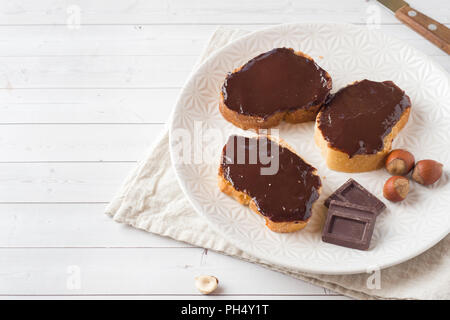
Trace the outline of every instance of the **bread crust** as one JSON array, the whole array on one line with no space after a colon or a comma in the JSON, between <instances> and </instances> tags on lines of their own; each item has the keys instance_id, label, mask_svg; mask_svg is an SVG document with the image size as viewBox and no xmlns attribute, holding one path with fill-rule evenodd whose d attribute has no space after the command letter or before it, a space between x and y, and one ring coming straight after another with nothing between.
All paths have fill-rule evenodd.
<instances>
[{"instance_id":1,"label":"bread crust","mask_svg":"<svg viewBox=\"0 0 450 320\"><path fill-rule=\"evenodd\" d=\"M319 128L319 121L321 113L317 114L314 132L314 139L316 144L321 150L322 155L326 162L327 167L332 170L351 173L364 172L378 169L384 166L385 158L391 150L393 140L403 128L406 124L409 118L411 107L407 107L397 122L393 127L390 133L383 139L383 149L375 154L358 154L352 157L345 153L329 145L328 141L324 137L322 132Z\"/></svg>"},{"instance_id":2,"label":"bread crust","mask_svg":"<svg viewBox=\"0 0 450 320\"><path fill-rule=\"evenodd\" d=\"M230 196L243 205L248 206L250 209L264 218L266 226L271 230L278 233L288 233L297 231L305 228L311 217L306 220L300 220L285 222L275 222L271 220L260 212L256 204L250 196L243 192L236 190L229 181L225 179L223 172L219 165L218 180L218 185L220 190L224 193ZM295 154L300 157L287 143L280 139L275 139L267 134L268 138L276 142L281 146L288 149ZM312 206L312 213L314 210L314 208L317 204L317 199ZM322 187L318 188L318 193L320 197ZM312 174L317 175L317 170L314 170Z\"/></svg>"},{"instance_id":3,"label":"bread crust","mask_svg":"<svg viewBox=\"0 0 450 320\"><path fill-rule=\"evenodd\" d=\"M232 124L245 130L252 129L256 130L259 129L265 129L277 126L280 122L285 121L289 123L300 123L310 121L314 121L323 103L311 106L305 109L301 108L293 111L278 111L266 118L255 116L241 114L227 107L222 90L220 93L219 109L224 118ZM324 69L328 88L331 89L332 85L332 79L328 72L327 73ZM314 62L314 60L308 55L300 51L293 51L296 55L304 57ZM242 69L245 64L232 71L235 73Z\"/></svg>"}]
</instances>

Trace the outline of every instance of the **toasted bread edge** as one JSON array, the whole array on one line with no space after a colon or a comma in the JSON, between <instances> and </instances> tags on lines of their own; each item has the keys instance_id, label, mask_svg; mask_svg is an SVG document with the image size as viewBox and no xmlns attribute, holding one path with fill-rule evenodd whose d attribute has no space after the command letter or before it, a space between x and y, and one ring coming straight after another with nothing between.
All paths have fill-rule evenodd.
<instances>
[{"instance_id":1,"label":"toasted bread edge","mask_svg":"<svg viewBox=\"0 0 450 320\"><path fill-rule=\"evenodd\" d=\"M409 118L411 106L404 111L399 120L393 127L390 133L384 138L383 149L375 154L365 155L356 155L350 158L348 154L330 146L324 137L321 130L319 129L318 124L321 112L317 115L314 132L314 139L316 144L321 150L322 155L325 160L327 167L332 170L351 173L364 172L375 170L384 166L385 158L391 150L393 140L403 128L406 124Z\"/></svg>"},{"instance_id":2,"label":"toasted bread edge","mask_svg":"<svg viewBox=\"0 0 450 320\"><path fill-rule=\"evenodd\" d=\"M224 193L230 196L243 205L248 206L250 209L264 218L266 226L271 230L278 233L288 233L298 231L306 227L307 224L311 217L304 221L300 220L285 222L276 222L272 221L267 217L262 214L258 209L255 202L246 193L236 190L228 180L226 180L224 176L220 166L219 165L218 180L218 185L220 190ZM270 139L287 149L294 153L301 158L299 154L292 149L286 142L281 139L276 139L269 135L265 135ZM317 169L312 173L318 177ZM320 197L322 187L320 187L318 191ZM313 204L313 209L317 203L317 199ZM303 161L310 164L304 160Z\"/></svg>"},{"instance_id":3,"label":"toasted bread edge","mask_svg":"<svg viewBox=\"0 0 450 320\"><path fill-rule=\"evenodd\" d=\"M277 126L280 122L285 121L291 123L301 123L315 120L322 104L315 105L311 106L306 109L300 109L293 111L287 111L277 112L266 118L241 114L227 107L225 103L223 94L221 90L220 95L219 110L225 119L234 125L245 130L250 129L265 129ZM296 55L304 57L314 62L314 60L308 55L300 51L293 51ZM326 75L327 83L331 90L332 83L332 79L328 72L325 71ZM233 70L233 73L238 72L245 64Z\"/></svg>"}]
</instances>

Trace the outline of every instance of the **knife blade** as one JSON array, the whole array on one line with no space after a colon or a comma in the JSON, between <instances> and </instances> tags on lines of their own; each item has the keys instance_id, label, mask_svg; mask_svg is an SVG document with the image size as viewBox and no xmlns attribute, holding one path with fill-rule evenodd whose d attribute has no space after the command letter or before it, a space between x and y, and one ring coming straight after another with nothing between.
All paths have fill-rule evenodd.
<instances>
[{"instance_id":1,"label":"knife blade","mask_svg":"<svg viewBox=\"0 0 450 320\"><path fill-rule=\"evenodd\" d=\"M395 15L399 20L418 33L437 46L448 54L450 54L450 29L444 25L436 21L417 10L410 7L408 3L402 0L376 0L380 3L395 13Z\"/></svg>"}]
</instances>

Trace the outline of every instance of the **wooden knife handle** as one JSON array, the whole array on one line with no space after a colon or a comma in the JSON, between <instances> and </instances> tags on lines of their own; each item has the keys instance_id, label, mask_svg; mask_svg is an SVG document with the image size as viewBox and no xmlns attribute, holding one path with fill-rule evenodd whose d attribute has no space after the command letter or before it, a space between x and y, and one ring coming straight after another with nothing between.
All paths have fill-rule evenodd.
<instances>
[{"instance_id":1,"label":"wooden knife handle","mask_svg":"<svg viewBox=\"0 0 450 320\"><path fill-rule=\"evenodd\" d=\"M448 54L450 54L450 29L444 25L423 14L417 10L410 7L406 5L395 12L395 16L404 23L440 48Z\"/></svg>"}]
</instances>

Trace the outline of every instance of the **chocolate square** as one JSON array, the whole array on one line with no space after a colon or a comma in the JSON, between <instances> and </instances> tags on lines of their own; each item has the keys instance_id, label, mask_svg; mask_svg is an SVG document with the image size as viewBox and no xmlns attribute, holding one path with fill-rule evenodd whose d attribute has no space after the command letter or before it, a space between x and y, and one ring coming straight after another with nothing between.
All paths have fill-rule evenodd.
<instances>
[{"instance_id":1,"label":"chocolate square","mask_svg":"<svg viewBox=\"0 0 450 320\"><path fill-rule=\"evenodd\" d=\"M334 200L356 204L373 208L377 211L377 215L382 212L386 208L385 204L376 197L353 179L350 179L340 187L332 194L325 201L325 206L329 207L331 201Z\"/></svg>"},{"instance_id":2,"label":"chocolate square","mask_svg":"<svg viewBox=\"0 0 450 320\"><path fill-rule=\"evenodd\" d=\"M322 240L329 243L360 250L366 250L369 248L377 216L377 211L373 208L363 206L346 202L331 200L329 208L327 218L322 235Z\"/></svg>"}]
</instances>

